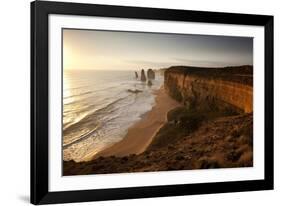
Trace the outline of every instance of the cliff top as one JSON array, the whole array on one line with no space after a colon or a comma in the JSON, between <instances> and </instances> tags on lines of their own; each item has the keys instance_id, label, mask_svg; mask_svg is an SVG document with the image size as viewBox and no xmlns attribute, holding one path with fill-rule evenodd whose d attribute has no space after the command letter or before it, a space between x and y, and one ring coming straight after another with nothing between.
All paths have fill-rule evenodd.
<instances>
[{"instance_id":1,"label":"cliff top","mask_svg":"<svg viewBox=\"0 0 281 206\"><path fill-rule=\"evenodd\" d=\"M219 67L221 68L202 67L180 66L173 66L168 68L165 72L166 73L178 73L186 75L190 75L207 78L210 79L219 79L234 82L250 85L252 86L253 84L253 66L249 65L244 65L242 66Z\"/></svg>"}]
</instances>

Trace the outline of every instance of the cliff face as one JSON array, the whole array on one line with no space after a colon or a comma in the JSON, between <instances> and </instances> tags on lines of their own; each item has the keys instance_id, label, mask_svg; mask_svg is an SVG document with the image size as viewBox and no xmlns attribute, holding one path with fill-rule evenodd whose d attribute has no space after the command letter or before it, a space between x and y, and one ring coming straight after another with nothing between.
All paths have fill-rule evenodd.
<instances>
[{"instance_id":1,"label":"cliff face","mask_svg":"<svg viewBox=\"0 0 281 206\"><path fill-rule=\"evenodd\" d=\"M251 113L253 110L253 89L252 85L253 79L252 70L251 66L232 67L226 68L206 68L184 67L171 67L165 71L165 88L170 95L177 100L184 103L186 105L211 109L230 109L244 113Z\"/></svg>"}]
</instances>

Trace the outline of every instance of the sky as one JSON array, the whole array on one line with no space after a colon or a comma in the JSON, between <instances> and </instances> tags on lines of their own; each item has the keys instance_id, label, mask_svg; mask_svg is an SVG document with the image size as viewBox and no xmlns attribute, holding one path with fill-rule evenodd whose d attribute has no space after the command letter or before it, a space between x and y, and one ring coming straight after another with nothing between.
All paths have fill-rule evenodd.
<instances>
[{"instance_id":1,"label":"sky","mask_svg":"<svg viewBox=\"0 0 281 206\"><path fill-rule=\"evenodd\" d=\"M253 65L253 38L249 37L214 36L206 35L172 34L155 33L133 32L106 31L90 30L63 29L63 65L64 69L68 70L72 69L77 70L134 70L151 68L156 69L179 65L206 67L221 67L228 66Z\"/></svg>"}]
</instances>

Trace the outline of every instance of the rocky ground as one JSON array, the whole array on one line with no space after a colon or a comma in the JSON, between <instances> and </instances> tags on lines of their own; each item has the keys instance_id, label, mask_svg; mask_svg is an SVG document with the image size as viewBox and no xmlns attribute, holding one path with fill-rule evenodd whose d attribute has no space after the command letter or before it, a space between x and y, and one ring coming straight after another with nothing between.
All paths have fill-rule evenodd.
<instances>
[{"instance_id":1,"label":"rocky ground","mask_svg":"<svg viewBox=\"0 0 281 206\"><path fill-rule=\"evenodd\" d=\"M249 167L253 166L253 114L237 114L221 112L188 110L184 107L180 107L168 113L168 121L160 130L151 144L144 153L137 155L132 155L121 157L112 156L108 157L100 157L92 161L76 163L73 161L64 162L64 175L104 174L109 173L139 172L154 171L184 170L195 169L227 168L236 167Z\"/></svg>"}]
</instances>

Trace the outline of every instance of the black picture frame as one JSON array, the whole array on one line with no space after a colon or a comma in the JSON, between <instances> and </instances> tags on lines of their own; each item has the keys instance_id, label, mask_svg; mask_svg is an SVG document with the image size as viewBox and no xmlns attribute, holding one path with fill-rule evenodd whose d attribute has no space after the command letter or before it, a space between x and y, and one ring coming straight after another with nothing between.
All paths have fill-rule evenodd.
<instances>
[{"instance_id":1,"label":"black picture frame","mask_svg":"<svg viewBox=\"0 0 281 206\"><path fill-rule=\"evenodd\" d=\"M209 12L165 9L147 8L101 5L55 2L35 1L31 3L31 183L31 203L36 204L65 203L71 202L92 201L123 199L186 195L219 193L261 190L268 190L273 189L274 182L273 173L273 83L273 16ZM240 181L209 183L173 185L140 187L126 188L102 189L71 191L49 192L48 187L48 111L49 113L48 104L49 100L48 87L48 14L80 15L87 16L116 17L122 18L145 19L198 22L264 26L265 30L265 46L264 52L265 62L264 66L265 72L265 137L264 153L265 165L264 170L265 178L261 180Z\"/></svg>"}]
</instances>

